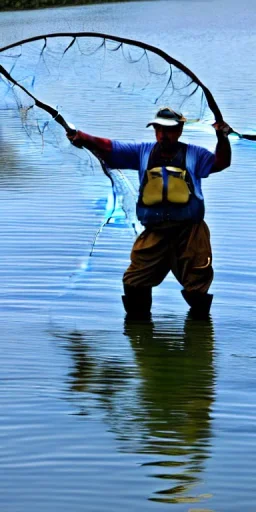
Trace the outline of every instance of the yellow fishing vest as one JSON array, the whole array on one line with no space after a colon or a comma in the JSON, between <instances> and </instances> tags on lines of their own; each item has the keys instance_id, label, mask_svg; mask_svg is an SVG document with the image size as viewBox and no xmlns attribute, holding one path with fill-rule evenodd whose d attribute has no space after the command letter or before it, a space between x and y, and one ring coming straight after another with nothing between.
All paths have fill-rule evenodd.
<instances>
[{"instance_id":1,"label":"yellow fishing vest","mask_svg":"<svg viewBox=\"0 0 256 512\"><path fill-rule=\"evenodd\" d=\"M189 200L191 194L186 178L187 170L176 167L168 166L164 167L155 167L146 171L144 183L141 189L141 201L146 206L153 206L158 204L167 202L179 204L186 204Z\"/></svg>"},{"instance_id":2,"label":"yellow fishing vest","mask_svg":"<svg viewBox=\"0 0 256 512\"><path fill-rule=\"evenodd\" d=\"M185 170L186 160L186 153L187 145L180 142L180 149L172 159L165 164L159 151L159 146L157 143L149 156L148 168L145 172L140 188L139 204L146 206L160 207L165 205L165 207L169 204L183 205L189 202L191 191L191 179L189 173Z\"/></svg>"}]
</instances>

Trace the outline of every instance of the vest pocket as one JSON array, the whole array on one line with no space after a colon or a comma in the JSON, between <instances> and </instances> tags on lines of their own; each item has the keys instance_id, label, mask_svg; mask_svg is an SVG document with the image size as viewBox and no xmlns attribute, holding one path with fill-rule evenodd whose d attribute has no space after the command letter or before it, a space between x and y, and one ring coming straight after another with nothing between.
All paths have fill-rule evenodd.
<instances>
[{"instance_id":1,"label":"vest pocket","mask_svg":"<svg viewBox=\"0 0 256 512\"><path fill-rule=\"evenodd\" d=\"M165 203L167 202L179 204L185 204L189 201L190 191L186 179L186 175L187 171L176 167L156 167L147 171L146 176L146 182L142 189L142 194L141 196L143 204L147 206L152 206L161 203Z\"/></svg>"},{"instance_id":2,"label":"vest pocket","mask_svg":"<svg viewBox=\"0 0 256 512\"><path fill-rule=\"evenodd\" d=\"M186 171L176 167L166 167L167 177L166 181L167 183L167 199L169 202L176 203L185 204L189 201L190 191L188 185L186 181Z\"/></svg>"},{"instance_id":3,"label":"vest pocket","mask_svg":"<svg viewBox=\"0 0 256 512\"><path fill-rule=\"evenodd\" d=\"M164 185L163 178L162 167L156 167L147 171L147 181L142 191L142 202L147 206L151 206L163 202L163 193Z\"/></svg>"}]
</instances>

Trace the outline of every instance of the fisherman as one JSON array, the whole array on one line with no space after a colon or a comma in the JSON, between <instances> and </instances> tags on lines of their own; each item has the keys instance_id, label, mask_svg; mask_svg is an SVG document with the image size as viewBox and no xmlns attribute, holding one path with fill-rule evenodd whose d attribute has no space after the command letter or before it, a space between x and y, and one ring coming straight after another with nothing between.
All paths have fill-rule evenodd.
<instances>
[{"instance_id":1,"label":"fisherman","mask_svg":"<svg viewBox=\"0 0 256 512\"><path fill-rule=\"evenodd\" d=\"M212 256L209 230L204 218L204 199L201 187L201 178L206 178L211 174L221 171L230 166L231 160L231 149L228 136L231 129L226 122L213 123L217 138L215 154L204 148L179 141L186 119L182 114L167 107L159 109L154 119L146 125L154 127L156 141L151 143L132 143L95 137L79 130L75 134L67 136L75 146L87 148L106 163L108 168L133 169L139 172L140 186L136 212L138 219L145 228L135 241L131 254L131 262L123 277L124 294L122 298L125 310L129 318L149 318L152 302L152 288L160 284L171 270L183 288L181 292L190 309L191 316L200 319L208 317L213 297L208 291L213 279Z\"/></svg>"}]
</instances>

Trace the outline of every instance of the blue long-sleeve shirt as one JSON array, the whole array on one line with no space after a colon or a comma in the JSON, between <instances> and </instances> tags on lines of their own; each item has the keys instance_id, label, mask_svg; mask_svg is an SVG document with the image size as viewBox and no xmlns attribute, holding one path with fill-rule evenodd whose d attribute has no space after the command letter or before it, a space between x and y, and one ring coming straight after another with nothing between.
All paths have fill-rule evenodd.
<instances>
[{"instance_id":1,"label":"blue long-sleeve shirt","mask_svg":"<svg viewBox=\"0 0 256 512\"><path fill-rule=\"evenodd\" d=\"M155 142L149 143L137 143L123 142L116 140L112 140L112 148L111 153L108 157L108 165L113 168L128 169L133 169L139 171L139 181L142 183L148 164L149 157L152 150L156 143ZM194 188L194 192L198 199L203 200L203 195L201 185L201 178L207 178L212 171L215 159L215 155L206 149L195 145L188 144L186 154L186 170L190 173Z\"/></svg>"}]
</instances>

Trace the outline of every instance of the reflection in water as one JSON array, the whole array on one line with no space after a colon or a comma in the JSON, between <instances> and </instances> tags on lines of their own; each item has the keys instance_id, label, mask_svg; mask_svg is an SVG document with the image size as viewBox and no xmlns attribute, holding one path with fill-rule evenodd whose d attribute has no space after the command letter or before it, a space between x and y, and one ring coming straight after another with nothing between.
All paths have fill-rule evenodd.
<instances>
[{"instance_id":1,"label":"reflection in water","mask_svg":"<svg viewBox=\"0 0 256 512\"><path fill-rule=\"evenodd\" d=\"M168 488L157 492L158 496L152 499L159 501L167 501L172 503L194 501L194 497L183 496L198 479L198 474L202 471L204 459L208 456L210 432L210 414L213 397L213 389L214 373L212 361L213 355L213 328L210 322L194 322L188 317L185 323L183 333L175 329L175 325L165 324L148 325L146 329L137 328L133 325L127 326L126 332L130 339L135 355L141 378L139 393L140 413L140 420L147 434L144 438L142 448L143 452L157 454L157 459L145 464L155 467L154 476L169 481Z\"/></svg>"},{"instance_id":2,"label":"reflection in water","mask_svg":"<svg viewBox=\"0 0 256 512\"><path fill-rule=\"evenodd\" d=\"M90 414L94 407L101 411L121 445L122 452L142 453L147 459L143 464L149 476L165 482L162 489L156 491L150 500L173 503L197 502L206 495L195 495L191 488L200 482L200 474L204 468L204 461L209 455L211 432L211 406L214 398L213 337L213 327L211 322L195 322L188 317L183 325L176 319L145 324L125 324L124 334L132 349L132 354L124 350L125 338L115 341L119 333L97 331L80 333L75 332L68 335L68 349L71 353L74 366L69 375L68 386L71 392L70 398L79 408L79 415ZM119 346L111 356L109 348L113 342ZM108 349L105 353L105 343Z\"/></svg>"}]
</instances>

